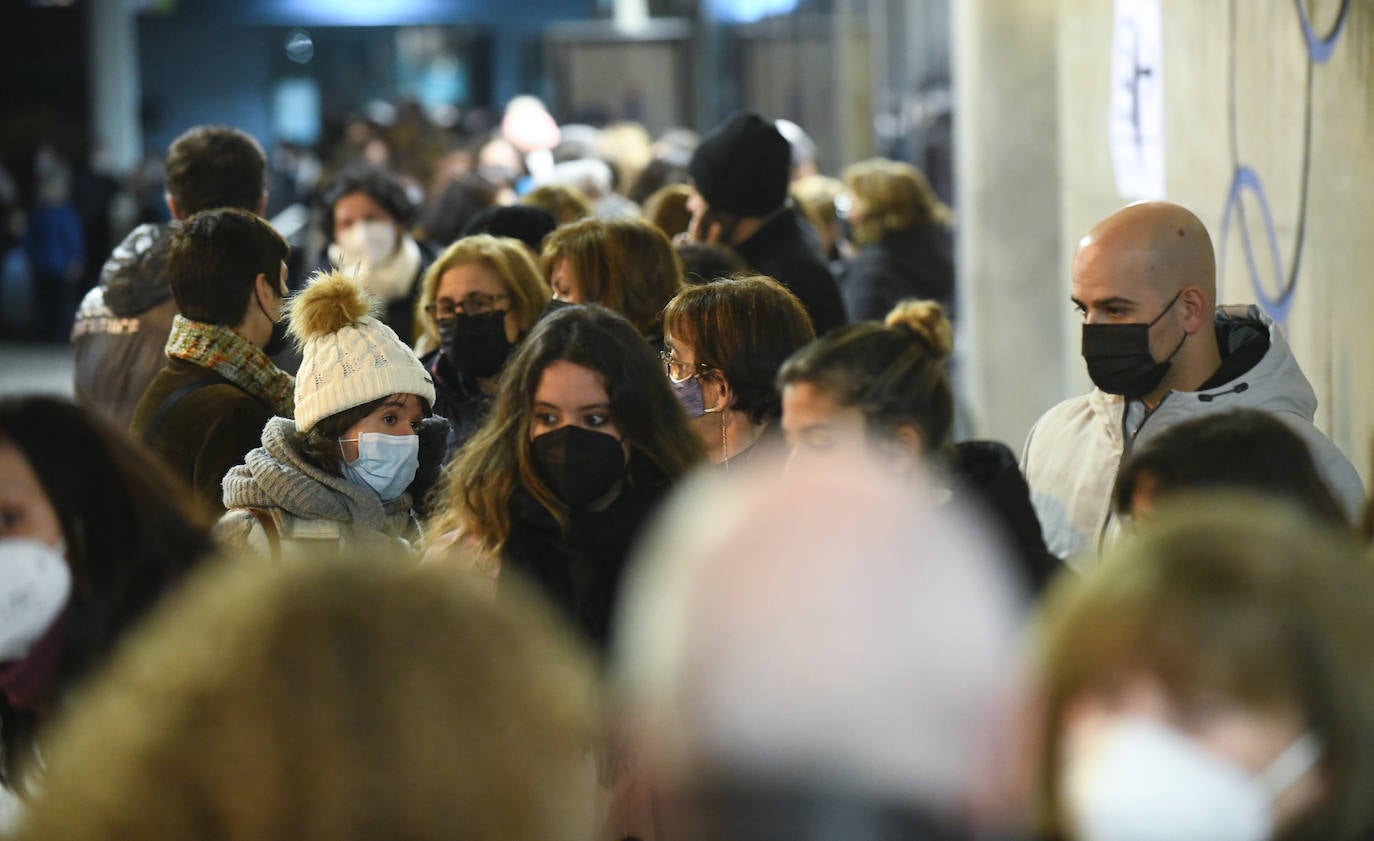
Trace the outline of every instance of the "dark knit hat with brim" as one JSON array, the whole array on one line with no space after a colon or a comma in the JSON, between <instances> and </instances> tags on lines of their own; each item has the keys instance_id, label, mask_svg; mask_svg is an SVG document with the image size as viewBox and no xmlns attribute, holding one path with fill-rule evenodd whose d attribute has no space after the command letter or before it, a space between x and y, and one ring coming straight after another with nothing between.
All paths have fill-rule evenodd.
<instances>
[{"instance_id":1,"label":"dark knit hat with brim","mask_svg":"<svg viewBox=\"0 0 1374 841\"><path fill-rule=\"evenodd\" d=\"M744 217L761 217L777 209L786 201L790 179L790 145L773 123L754 112L738 112L727 119L703 138L693 154L689 169L695 188L712 208Z\"/></svg>"}]
</instances>

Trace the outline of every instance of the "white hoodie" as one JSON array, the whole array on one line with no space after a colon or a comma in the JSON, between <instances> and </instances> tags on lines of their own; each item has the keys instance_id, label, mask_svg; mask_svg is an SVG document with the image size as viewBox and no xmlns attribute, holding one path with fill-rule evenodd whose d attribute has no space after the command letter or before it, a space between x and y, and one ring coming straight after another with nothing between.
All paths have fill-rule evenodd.
<instances>
[{"instance_id":1,"label":"white hoodie","mask_svg":"<svg viewBox=\"0 0 1374 841\"><path fill-rule=\"evenodd\" d=\"M1130 451L1171 426L1209 414L1245 408L1269 412L1285 422L1309 445L1315 464L1339 503L1353 520L1365 500L1363 485L1351 462L1312 424L1318 400L1275 322L1256 307L1218 309L1217 322L1240 319L1260 322L1269 334L1270 348L1251 369L1219 387L1195 392L1171 391L1147 418L1142 403L1098 390L1060 402L1037 421L1027 437L1021 463L1049 550L1065 560L1094 549L1115 529L1111 510L1114 485L1119 467Z\"/></svg>"}]
</instances>

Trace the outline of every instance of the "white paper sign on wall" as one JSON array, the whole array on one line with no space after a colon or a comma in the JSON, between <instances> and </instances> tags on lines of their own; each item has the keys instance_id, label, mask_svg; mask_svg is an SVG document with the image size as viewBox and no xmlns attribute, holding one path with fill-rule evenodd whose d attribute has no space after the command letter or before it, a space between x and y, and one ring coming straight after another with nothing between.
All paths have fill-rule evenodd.
<instances>
[{"instance_id":1,"label":"white paper sign on wall","mask_svg":"<svg viewBox=\"0 0 1374 841\"><path fill-rule=\"evenodd\" d=\"M1117 193L1126 200L1160 199L1165 197L1165 174L1161 16L1160 0L1115 0L1108 134Z\"/></svg>"}]
</instances>

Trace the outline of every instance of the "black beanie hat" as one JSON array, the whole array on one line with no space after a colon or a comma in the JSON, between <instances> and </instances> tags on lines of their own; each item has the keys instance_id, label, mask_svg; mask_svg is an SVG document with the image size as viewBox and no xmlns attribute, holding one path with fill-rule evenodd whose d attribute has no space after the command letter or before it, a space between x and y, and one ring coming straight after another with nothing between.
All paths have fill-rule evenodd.
<instances>
[{"instance_id":1,"label":"black beanie hat","mask_svg":"<svg viewBox=\"0 0 1374 841\"><path fill-rule=\"evenodd\" d=\"M790 179L791 146L774 125L755 112L737 112L704 137L694 153L688 170L697 190L711 207L743 217L761 217L777 209L786 201Z\"/></svg>"}]
</instances>

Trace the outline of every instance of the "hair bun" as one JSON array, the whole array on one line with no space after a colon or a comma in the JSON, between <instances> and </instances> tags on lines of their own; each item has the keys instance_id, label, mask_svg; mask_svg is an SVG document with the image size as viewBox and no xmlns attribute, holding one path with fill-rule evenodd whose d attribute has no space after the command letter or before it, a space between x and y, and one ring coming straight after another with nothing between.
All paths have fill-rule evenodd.
<instances>
[{"instance_id":1,"label":"hair bun","mask_svg":"<svg viewBox=\"0 0 1374 841\"><path fill-rule=\"evenodd\" d=\"M953 334L952 327L941 304L931 300L907 300L899 303L886 317L884 322L887 327L906 330L916 335L939 360L947 359L953 350Z\"/></svg>"},{"instance_id":2,"label":"hair bun","mask_svg":"<svg viewBox=\"0 0 1374 841\"><path fill-rule=\"evenodd\" d=\"M375 299L339 270L327 272L317 272L311 279L306 288L289 299L289 331L301 345L309 340L334 333L349 325L357 323L375 311L376 305Z\"/></svg>"}]
</instances>

